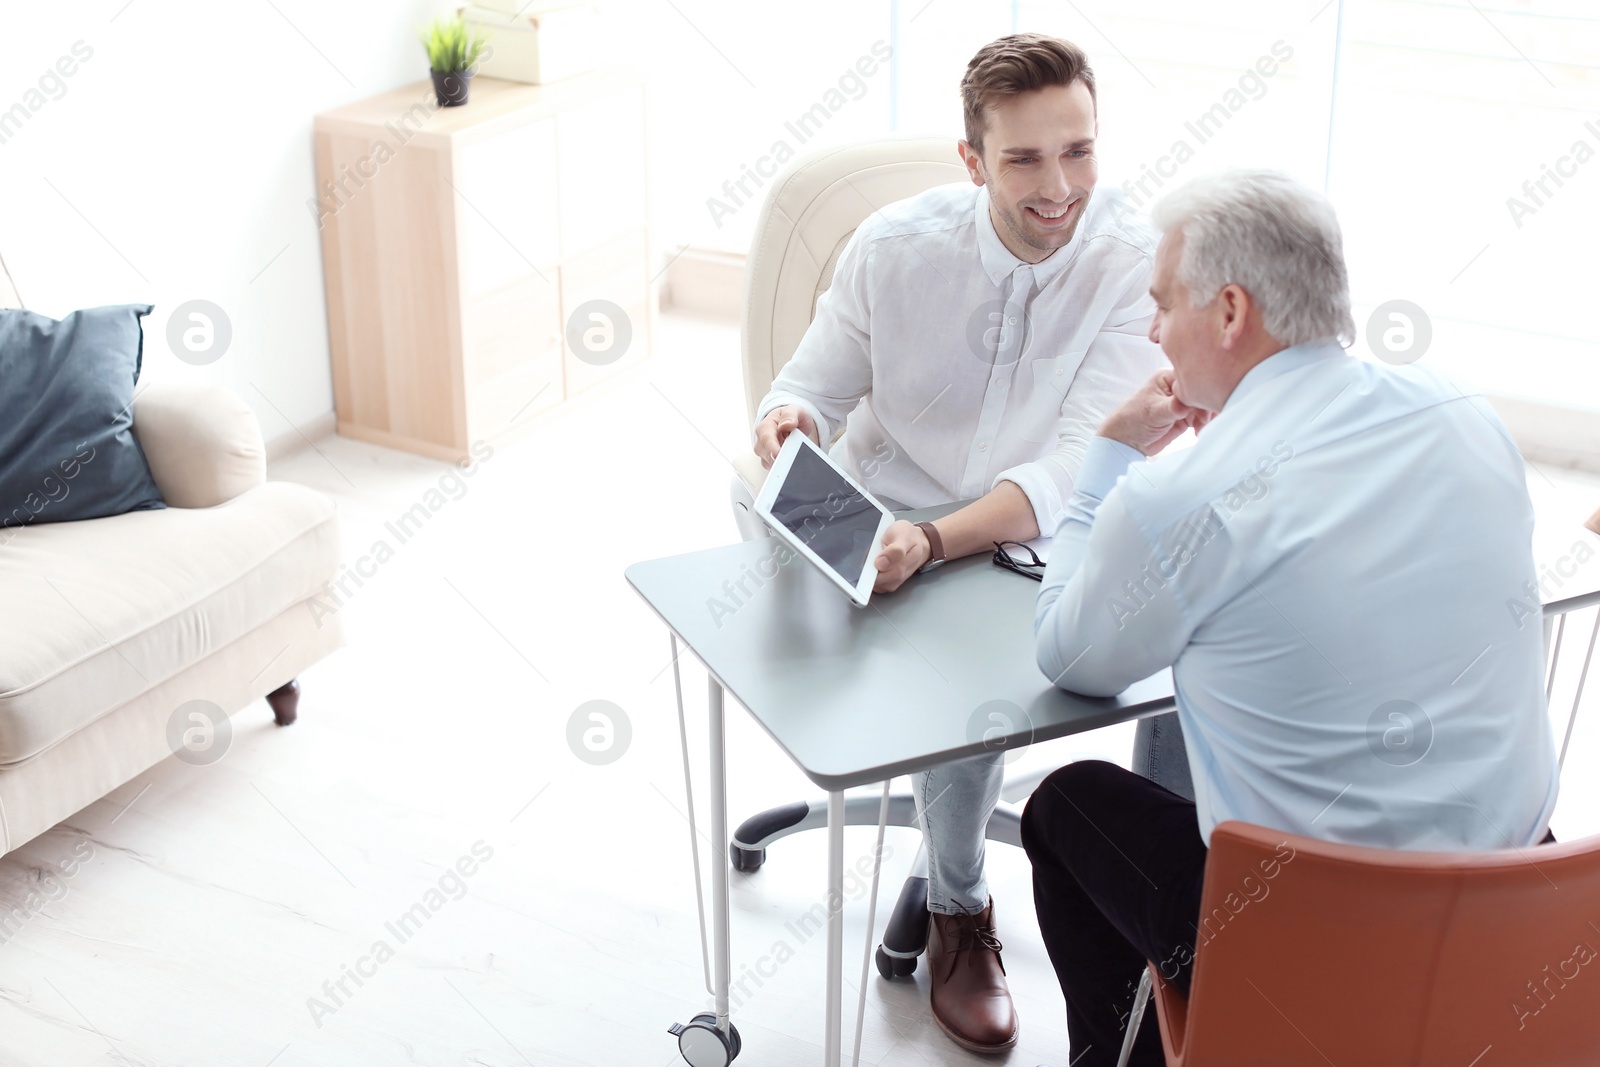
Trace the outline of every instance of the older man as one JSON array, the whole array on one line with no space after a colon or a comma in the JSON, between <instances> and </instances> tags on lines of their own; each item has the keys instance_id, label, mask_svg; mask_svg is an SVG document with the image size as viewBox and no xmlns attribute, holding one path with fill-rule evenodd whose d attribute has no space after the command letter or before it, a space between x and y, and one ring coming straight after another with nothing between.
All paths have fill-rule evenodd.
<instances>
[{"instance_id":1,"label":"older man","mask_svg":"<svg viewBox=\"0 0 1600 1067\"><path fill-rule=\"evenodd\" d=\"M1187 990L1208 839L1215 824L1232 818L1321 839L1404 850L1483 849L1535 844L1545 837L1557 790L1556 759L1542 695L1543 651L1540 627L1512 625L1503 603L1536 577L1523 460L1490 406L1428 369L1359 362L1339 346L1354 335L1339 227L1328 201L1274 172L1237 172L1190 184L1159 205L1153 334L1173 364L1105 420L1089 448L1045 573L1035 621L1039 665L1060 687L1102 696L1171 665L1196 797L1191 802L1116 766L1091 760L1060 769L1035 792L1022 821L1041 928L1065 995L1075 1066L1116 1063L1122 1018L1143 961L1163 961L1177 987ZM1155 1021L1147 1016L1133 1062L1163 1063ZM1189 426L1203 429L1193 449L1146 463Z\"/></svg>"}]
</instances>

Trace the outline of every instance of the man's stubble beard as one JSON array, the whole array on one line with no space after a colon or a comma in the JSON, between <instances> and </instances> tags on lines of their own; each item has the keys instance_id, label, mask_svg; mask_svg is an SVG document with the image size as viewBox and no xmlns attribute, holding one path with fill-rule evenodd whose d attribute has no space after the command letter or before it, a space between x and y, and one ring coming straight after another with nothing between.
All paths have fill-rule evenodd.
<instances>
[{"instance_id":1,"label":"man's stubble beard","mask_svg":"<svg viewBox=\"0 0 1600 1067\"><path fill-rule=\"evenodd\" d=\"M1027 228L1019 216L1023 208L1019 205L1016 216L995 202L992 195L993 183L988 180L987 168L983 168L985 181L991 190L990 201L1008 231L1024 245L1040 252L1051 253L1071 242L1088 211L1094 194L1094 189L1087 190L1082 197L1082 202L1070 227L1059 236L1059 243L1040 244Z\"/></svg>"}]
</instances>

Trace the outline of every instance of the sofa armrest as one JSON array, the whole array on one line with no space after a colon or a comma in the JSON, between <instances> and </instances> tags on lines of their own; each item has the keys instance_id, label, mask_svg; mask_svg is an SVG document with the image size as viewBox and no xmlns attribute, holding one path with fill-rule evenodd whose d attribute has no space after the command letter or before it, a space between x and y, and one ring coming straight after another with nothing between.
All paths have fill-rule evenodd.
<instances>
[{"instance_id":1,"label":"sofa armrest","mask_svg":"<svg viewBox=\"0 0 1600 1067\"><path fill-rule=\"evenodd\" d=\"M167 505L180 508L204 508L224 503L265 482L265 448L254 412L234 393L223 386L161 384L144 389L133 401L133 431L144 453L154 479Z\"/></svg>"}]
</instances>

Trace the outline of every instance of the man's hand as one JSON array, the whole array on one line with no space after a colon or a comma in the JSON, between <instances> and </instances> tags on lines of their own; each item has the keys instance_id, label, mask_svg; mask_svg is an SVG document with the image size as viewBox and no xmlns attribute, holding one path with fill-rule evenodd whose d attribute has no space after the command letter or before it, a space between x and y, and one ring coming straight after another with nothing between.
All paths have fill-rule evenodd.
<instances>
[{"instance_id":1,"label":"man's hand","mask_svg":"<svg viewBox=\"0 0 1600 1067\"><path fill-rule=\"evenodd\" d=\"M874 592L884 593L894 591L931 559L932 550L926 534L921 528L906 520L897 520L886 531L882 544L882 550L874 561L879 573L874 585Z\"/></svg>"},{"instance_id":2,"label":"man's hand","mask_svg":"<svg viewBox=\"0 0 1600 1067\"><path fill-rule=\"evenodd\" d=\"M783 405L772 410L757 426L754 449L765 469L770 469L784 441L792 430L799 429L820 446L819 433L815 422L802 406L794 405Z\"/></svg>"},{"instance_id":3,"label":"man's hand","mask_svg":"<svg viewBox=\"0 0 1600 1067\"><path fill-rule=\"evenodd\" d=\"M1211 419L1213 413L1185 404L1174 395L1172 385L1175 372L1166 368L1156 374L1106 419L1099 429L1100 435L1124 443L1148 456L1157 454L1186 430L1192 428L1197 432Z\"/></svg>"}]
</instances>

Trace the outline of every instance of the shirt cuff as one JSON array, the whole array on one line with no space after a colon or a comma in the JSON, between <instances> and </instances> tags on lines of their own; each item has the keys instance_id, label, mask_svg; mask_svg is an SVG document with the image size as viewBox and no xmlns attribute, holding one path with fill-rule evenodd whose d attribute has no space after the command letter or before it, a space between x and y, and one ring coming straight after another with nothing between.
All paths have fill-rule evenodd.
<instances>
[{"instance_id":1,"label":"shirt cuff","mask_svg":"<svg viewBox=\"0 0 1600 1067\"><path fill-rule=\"evenodd\" d=\"M1103 501L1116 483L1127 471L1132 464L1147 459L1142 452L1123 443L1104 436L1096 436L1089 444L1075 484L1075 491Z\"/></svg>"},{"instance_id":2,"label":"shirt cuff","mask_svg":"<svg viewBox=\"0 0 1600 1067\"><path fill-rule=\"evenodd\" d=\"M775 408L787 405L799 406L809 414L817 427L822 448L826 451L832 442L832 427L815 405L803 398L792 394L778 393L769 393L758 408L751 432L753 445L755 428Z\"/></svg>"}]
</instances>

